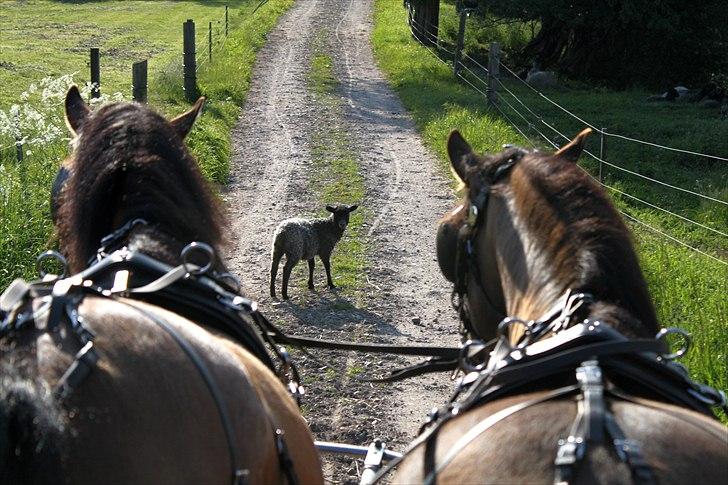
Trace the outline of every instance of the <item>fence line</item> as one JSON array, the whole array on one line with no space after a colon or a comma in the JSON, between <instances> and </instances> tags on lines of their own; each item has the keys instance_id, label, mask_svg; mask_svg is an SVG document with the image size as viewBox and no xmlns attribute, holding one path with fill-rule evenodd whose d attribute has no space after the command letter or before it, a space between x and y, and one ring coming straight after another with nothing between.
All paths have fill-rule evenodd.
<instances>
[{"instance_id":1,"label":"fence line","mask_svg":"<svg viewBox=\"0 0 728 485\"><path fill-rule=\"evenodd\" d=\"M225 47L227 39L228 17L228 7L225 5L225 14L216 20L208 22L208 29L202 29L203 34L203 41L195 45L195 58L202 56L196 64L195 74L210 57L210 48L214 46L214 51L221 51ZM139 63L132 63L132 95L136 101L144 101L147 86L143 74L147 71L140 68ZM21 147L29 147L34 150L38 150L39 145L22 139L18 142L10 138L10 143L0 146L0 155L5 159L12 157L5 152L17 152L17 156L11 156L21 162L26 154ZM98 49L91 47L91 76L94 77L96 68L100 71ZM91 96L96 98L95 93L100 95L99 84L92 88ZM210 34L209 25L214 23L214 41ZM29 133L36 133L30 129ZM204 46L200 50L199 45ZM207 49L204 48L207 43Z\"/></svg>"},{"instance_id":2,"label":"fence line","mask_svg":"<svg viewBox=\"0 0 728 485\"><path fill-rule=\"evenodd\" d=\"M595 157L598 161L616 169L632 175L669 188L687 193L717 203L728 206L728 202L695 191L670 184L648 176L644 175L611 162L606 161L599 157ZM541 122L568 141L570 139L557 130L550 124L544 120L542 116L536 113L530 108L510 90L506 87L502 81L496 78L498 84L502 87L520 104ZM610 133L595 128L596 132L610 135Z\"/></svg>"},{"instance_id":3,"label":"fence line","mask_svg":"<svg viewBox=\"0 0 728 485\"><path fill-rule=\"evenodd\" d=\"M698 156L718 160L724 161L728 161L728 158L721 157L688 150L671 147L659 144L638 139L615 133L608 132L604 132L604 135L625 140L658 148L671 151L676 152Z\"/></svg>"},{"instance_id":4,"label":"fence line","mask_svg":"<svg viewBox=\"0 0 728 485\"><path fill-rule=\"evenodd\" d=\"M728 266L728 262L722 260L714 256L688 244L683 241L668 234L633 216L617 208L617 209L622 215L639 224L683 246L726 266ZM582 167L577 165L584 173L597 183L609 189L617 190L601 182L586 170Z\"/></svg>"},{"instance_id":5,"label":"fence line","mask_svg":"<svg viewBox=\"0 0 728 485\"><path fill-rule=\"evenodd\" d=\"M661 149L712 159L723 161L728 161L728 158L699 152L672 147L665 145L647 141L632 137L615 133L603 131L599 128L573 113L532 86L525 81L506 65L501 62L500 65L508 71L512 76L544 99L569 115L593 129L598 133L636 143L650 146Z\"/></svg>"},{"instance_id":6,"label":"fence line","mask_svg":"<svg viewBox=\"0 0 728 485\"><path fill-rule=\"evenodd\" d=\"M687 222L705 229L721 236L728 237L728 234L676 213L664 208L658 206L633 195L611 186L605 184L599 181L600 184L613 191L617 192L643 204L683 220ZM568 142L569 138L543 119L540 119L544 124L556 133L563 139ZM586 149L583 151L596 160L619 169L617 166L606 161ZM528 123L527 119L509 103L502 96L498 95L512 110L518 114ZM717 199L712 199L717 202L728 205L724 202ZM674 187L680 190L685 190L678 187ZM516 127L517 130L522 133L521 130ZM644 177L649 180L653 180L648 177ZM547 137L542 134L545 139ZM659 180L655 182L661 183ZM708 198L708 196L702 196Z\"/></svg>"},{"instance_id":7,"label":"fence line","mask_svg":"<svg viewBox=\"0 0 728 485\"><path fill-rule=\"evenodd\" d=\"M484 66L477 61L466 53L467 52L463 52L462 56L463 54L464 59L468 59L482 69L487 74L490 72L489 69Z\"/></svg>"},{"instance_id":8,"label":"fence line","mask_svg":"<svg viewBox=\"0 0 728 485\"><path fill-rule=\"evenodd\" d=\"M684 242L648 224L629 214L625 212L620 209L618 209L620 213L634 222L638 223L643 226L691 250L709 258L713 260L726 266L728 266L728 262L722 260Z\"/></svg>"},{"instance_id":9,"label":"fence line","mask_svg":"<svg viewBox=\"0 0 728 485\"><path fill-rule=\"evenodd\" d=\"M601 182L582 167L580 167L588 176L607 189L621 194L631 199L675 217L683 221L694 225L724 237L728 237L728 234L658 206L626 192ZM725 265L728 263L677 238L668 234L633 216L619 209L618 210L627 218L695 252L699 253ZM496 97L505 103L509 108L526 122L529 129L533 129L550 145L555 148L560 147L530 122L527 117L504 97L496 91ZM510 95L540 122L560 136L564 140L569 141L569 138L531 109L500 81L496 79ZM660 184L720 203L728 205L723 201L659 181L634 172L634 174L652 182ZM530 137L496 104L495 108L504 118L509 123L530 143L535 146ZM463 74L457 72L457 76L487 100L487 95ZM587 154L596 160L618 169L628 170L604 160L585 149ZM480 77L471 69L465 66L468 73L487 87L487 82ZM433 53L431 49L427 49L434 57L444 64L448 64ZM595 130L601 133L600 129Z\"/></svg>"}]
</instances>

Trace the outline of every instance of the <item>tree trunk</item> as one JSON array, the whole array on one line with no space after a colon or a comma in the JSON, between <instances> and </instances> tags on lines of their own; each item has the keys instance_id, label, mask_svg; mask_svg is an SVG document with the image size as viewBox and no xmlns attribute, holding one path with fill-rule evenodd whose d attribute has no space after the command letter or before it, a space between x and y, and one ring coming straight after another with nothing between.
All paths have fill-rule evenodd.
<instances>
[{"instance_id":1,"label":"tree trunk","mask_svg":"<svg viewBox=\"0 0 728 485\"><path fill-rule=\"evenodd\" d=\"M427 46L436 46L439 27L439 0L411 0L408 2L409 10L409 17L414 37L420 42Z\"/></svg>"}]
</instances>

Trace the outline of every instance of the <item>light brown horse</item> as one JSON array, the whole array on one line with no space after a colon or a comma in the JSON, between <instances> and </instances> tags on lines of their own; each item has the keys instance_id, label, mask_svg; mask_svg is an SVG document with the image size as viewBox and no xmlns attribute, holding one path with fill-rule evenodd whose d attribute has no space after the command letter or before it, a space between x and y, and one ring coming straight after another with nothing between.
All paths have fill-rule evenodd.
<instances>
[{"instance_id":1,"label":"light brown horse","mask_svg":"<svg viewBox=\"0 0 728 485\"><path fill-rule=\"evenodd\" d=\"M476 155L458 131L451 133L447 147L453 171L463 181L464 200L442 220L438 235L438 260L445 276L463 292L462 314L472 337L488 338L495 336L499 322L508 315L527 321L540 319L568 289L591 294L594 300L581 317L614 328L628 338L652 339L658 331L656 318L627 228L603 191L576 163L588 133L587 129L556 153L529 152L513 147L491 156ZM577 398L561 395L540 403L554 388L535 385L456 414L428 439L416 445L397 470L398 483L547 483L555 481L555 458L563 439L570 435L577 411ZM640 443L642 455L656 483L725 483L728 478L728 432L718 421L679 406L644 399L620 400L605 392L604 405L631 443ZM631 468L618 458L609 439L589 444L568 483L632 483ZM517 345L523 335L524 325L513 325L507 328L511 345ZM469 250L460 244L464 229L471 231L469 257L461 255Z\"/></svg>"},{"instance_id":2,"label":"light brown horse","mask_svg":"<svg viewBox=\"0 0 728 485\"><path fill-rule=\"evenodd\" d=\"M52 310L42 310L49 298L34 298L9 311L0 340L0 483L191 483L285 483L295 476L301 483L322 483L320 462L310 434L293 398L270 368L232 338L208 326L204 313L193 321L154 304L154 295L145 302L134 299L87 294L71 311L49 329ZM108 253L123 246L174 267L181 263L180 250L193 240L209 244L219 256L224 227L222 213L183 141L203 107L202 97L189 112L168 121L141 104L115 103L91 112L73 86L66 97L66 117L76 148L64 165L69 171L58 198L57 230L72 273L83 270L96 253L102 237L119 229L131 220L144 219L144 223L129 225L107 244ZM94 334L92 345L98 358L84 377L65 379L72 368L86 366L78 336L69 319ZM37 310L30 325L19 324L30 307ZM59 382L71 385L65 392L54 392ZM287 452L279 453L278 447L286 445ZM224 268L218 258L215 269Z\"/></svg>"}]
</instances>

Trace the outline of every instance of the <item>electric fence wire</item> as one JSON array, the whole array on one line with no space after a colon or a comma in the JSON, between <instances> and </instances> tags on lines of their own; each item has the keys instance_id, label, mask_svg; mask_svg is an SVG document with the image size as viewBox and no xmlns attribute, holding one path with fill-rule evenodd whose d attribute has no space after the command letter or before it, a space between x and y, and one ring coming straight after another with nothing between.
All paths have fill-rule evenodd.
<instances>
[{"instance_id":1,"label":"electric fence wire","mask_svg":"<svg viewBox=\"0 0 728 485\"><path fill-rule=\"evenodd\" d=\"M416 25L416 30L421 36L423 35L428 38L430 42L436 44L438 50L442 50L453 56L456 54L454 50L450 50L443 46L443 44L448 44L454 49L457 47L455 45L447 41L440 39L429 30L425 28L419 23L413 19L410 19L410 26ZM434 27L431 23L430 25Z\"/></svg>"},{"instance_id":2,"label":"electric fence wire","mask_svg":"<svg viewBox=\"0 0 728 485\"><path fill-rule=\"evenodd\" d=\"M598 180L584 168L580 167L587 175L608 190L619 193L637 201L697 226L722 236L728 237L725 233L650 203L619 189L610 186ZM620 213L629 219L691 250L725 265L728 263L718 258L658 229L618 208ZM546 135L536 128L525 117L522 113L518 110L501 95L496 92L496 96L503 101L531 127L548 143L555 148L559 148L557 144L550 140ZM530 109L516 96L509 90L507 91L532 114L536 116L541 122L565 140L569 142L569 138ZM534 146L533 142L520 128L496 103L495 108L504 118L512 126L527 140ZM463 75L458 73L459 77L479 93L487 98L486 94L478 88ZM585 150L588 155L599 161L605 162L590 152ZM615 164L606 163L611 166ZM484 80L477 78L482 82ZM716 199L719 202L724 202Z\"/></svg>"},{"instance_id":3,"label":"electric fence wire","mask_svg":"<svg viewBox=\"0 0 728 485\"><path fill-rule=\"evenodd\" d=\"M449 68L450 67L447 63L447 62L440 58L432 49L428 47L423 45L424 48L425 46L425 50L429 53L436 59L443 64ZM413 35L414 37L414 30L417 28L410 24L410 28Z\"/></svg>"},{"instance_id":4,"label":"electric fence wire","mask_svg":"<svg viewBox=\"0 0 728 485\"><path fill-rule=\"evenodd\" d=\"M578 116L526 82L505 64L502 62L498 63L515 78L531 90L550 103L582 123L588 126L597 132L605 135L611 137L670 151L724 161L728 161L728 158L699 152L672 147L627 136L603 130L590 123Z\"/></svg>"},{"instance_id":5,"label":"electric fence wire","mask_svg":"<svg viewBox=\"0 0 728 485\"><path fill-rule=\"evenodd\" d=\"M507 121L522 135L525 140L532 143L529 137L511 120L509 116L504 113L496 104L495 107ZM464 76L459 72L457 72L458 77L468 84L480 94L487 99L487 95L476 86Z\"/></svg>"},{"instance_id":6,"label":"electric fence wire","mask_svg":"<svg viewBox=\"0 0 728 485\"><path fill-rule=\"evenodd\" d=\"M663 236L689 249L724 265L728 266L728 262L725 261L699 249L679 239L656 228L634 216L620 209L617 209L622 215L635 222L649 229L654 232ZM581 166L578 167L597 183L611 190L618 190L601 182Z\"/></svg>"},{"instance_id":7,"label":"electric fence wire","mask_svg":"<svg viewBox=\"0 0 728 485\"><path fill-rule=\"evenodd\" d=\"M672 189L684 192L700 198L724 205L728 206L728 202L695 191L670 184L618 165L596 157L597 160L615 169L629 174ZM568 141L570 139L557 130L540 115L536 113L530 108L517 96L509 89L506 87L502 81L496 78L499 85L505 89L514 99L542 123ZM602 132L601 130L595 129L596 132ZM609 135L605 131L604 135Z\"/></svg>"},{"instance_id":8,"label":"electric fence wire","mask_svg":"<svg viewBox=\"0 0 728 485\"><path fill-rule=\"evenodd\" d=\"M490 73L489 69L484 66L465 52L463 51L462 55L464 56L462 57L469 60L480 68L488 74Z\"/></svg>"},{"instance_id":9,"label":"electric fence wire","mask_svg":"<svg viewBox=\"0 0 728 485\"><path fill-rule=\"evenodd\" d=\"M728 234L676 213L646 201L640 198L616 188L607 185L602 183L601 184L613 191L621 194L631 199L680 219L724 237L728 237ZM566 141L571 141L568 137L546 121L542 119L541 120L544 124ZM496 93L500 99L504 101L512 110L518 114L528 123L528 120L517 110L500 95ZM588 150L584 150L584 152L594 159L608 165L612 165L605 161ZM546 137L542 134L545 139Z\"/></svg>"}]
</instances>

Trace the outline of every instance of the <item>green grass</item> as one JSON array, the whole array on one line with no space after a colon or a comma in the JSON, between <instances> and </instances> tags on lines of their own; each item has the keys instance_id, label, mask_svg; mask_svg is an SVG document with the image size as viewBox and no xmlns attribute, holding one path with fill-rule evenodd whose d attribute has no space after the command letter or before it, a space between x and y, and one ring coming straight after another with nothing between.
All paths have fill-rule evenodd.
<instances>
[{"instance_id":1,"label":"green grass","mask_svg":"<svg viewBox=\"0 0 728 485\"><path fill-rule=\"evenodd\" d=\"M373 44L377 61L413 117L426 143L439 157L443 171L450 173L445 151L445 141L450 130L458 128L478 152L497 152L504 143L530 144L496 112L486 109L485 99L470 87L454 78L451 67L444 64L412 39L401 2L394 0L376 0ZM666 240L637 226L633 226L640 258L663 326L679 326L693 334L694 346L684 361L695 378L720 389L728 389L728 297L728 267ZM580 116L617 132L648 140L657 140L668 145L725 156L728 152L728 121L719 119L715 111L681 104L652 104L645 101L647 93L638 91L613 92L598 88L580 87L550 94L556 101L574 110ZM667 182L725 200L728 195L728 165L724 162L707 162L663 152L655 152L640 146L628 146L609 139L607 160ZM608 168L605 180L608 184L728 233L728 212L721 206L635 180ZM661 213L618 197L614 199L620 209L716 256L728 259L728 240L712 233L669 220ZM563 133L573 136L585 126L567 120L557 108L525 89L518 92L525 102L545 118L556 119ZM454 12L451 6L442 4L441 19L446 35L453 23ZM597 137L592 137L588 149L596 150ZM583 167L593 171L597 166L586 160Z\"/></svg>"},{"instance_id":2,"label":"green grass","mask_svg":"<svg viewBox=\"0 0 728 485\"><path fill-rule=\"evenodd\" d=\"M2 2L4 24L0 50L0 82L4 83L0 96L0 110L7 113L13 104L23 105L21 94L44 77L75 73L74 81L82 86L88 79L88 48L94 46L101 48L101 93L121 92L130 99L131 62L149 58L149 105L168 116L174 116L190 108L182 90L182 66L181 53L182 23L190 17L197 22L197 45L204 45L208 22L224 19L224 5L229 4L230 33L224 44L216 43L212 61L200 65L198 80L200 92L208 98L205 111L187 140L206 177L214 183L225 183L228 175L230 154L230 131L238 117L248 89L256 51L264 44L266 34L294 0L269 0L253 15L258 0L232 0L227 2L169 1L148 2L132 1L108 1L72 3L46 1ZM54 245L48 203L50 187L58 165L67 154L67 141L65 133L49 145L25 145L26 157L22 164L16 163L14 147L0 148L0 244L0 287L4 288L15 277L34 278L34 258L44 250ZM62 96L49 100L47 121L63 129ZM214 40L222 40L223 23L214 25ZM0 135L0 147L6 147L14 141Z\"/></svg>"},{"instance_id":3,"label":"green grass","mask_svg":"<svg viewBox=\"0 0 728 485\"><path fill-rule=\"evenodd\" d=\"M313 166L310 175L310 190L317 195L321 205L320 216L329 215L324 209L324 205L333 203L360 204L364 196L365 187L363 178L360 173L356 155L352 150L352 143L344 127L335 122L314 132L311 146ZM364 282L366 263L366 247L363 237L363 224L367 216L367 210L361 207L351 213L349 226L332 254L332 266L335 270L335 283L343 290L359 299ZM323 45L324 35L321 31L315 40L308 79L308 88L314 94L316 101L328 111L332 118L341 118L343 114L339 92L339 84L333 72L331 57L326 53Z\"/></svg>"}]
</instances>

